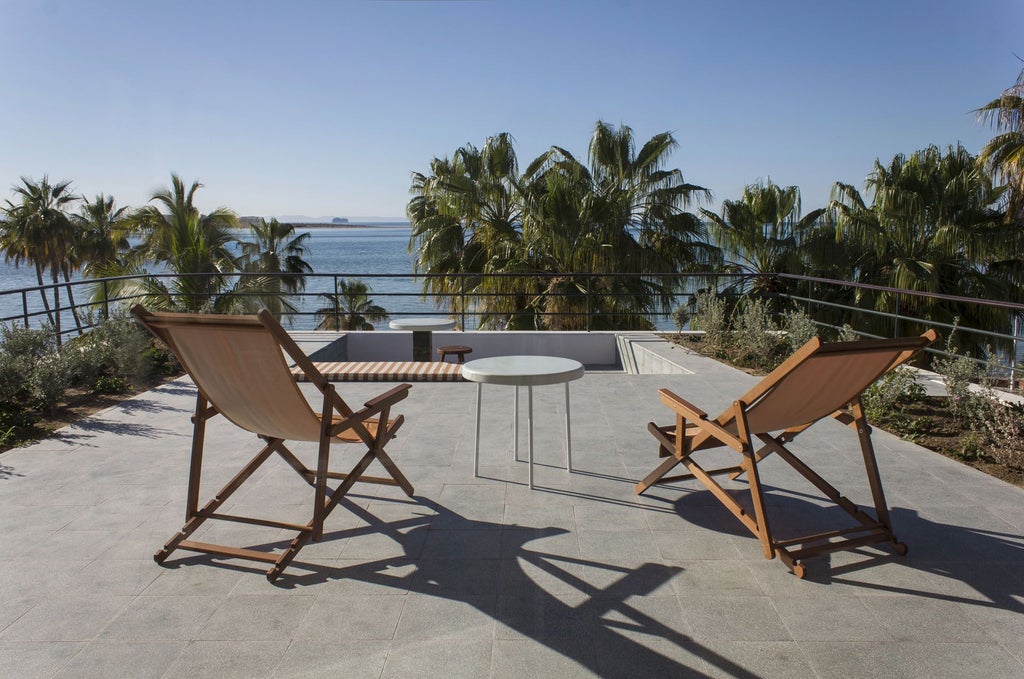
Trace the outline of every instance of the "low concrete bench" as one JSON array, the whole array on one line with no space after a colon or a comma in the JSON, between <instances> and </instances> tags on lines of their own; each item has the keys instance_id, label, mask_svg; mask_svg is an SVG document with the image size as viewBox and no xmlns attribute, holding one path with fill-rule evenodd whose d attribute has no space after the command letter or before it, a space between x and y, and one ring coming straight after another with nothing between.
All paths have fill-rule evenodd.
<instances>
[{"instance_id":1,"label":"low concrete bench","mask_svg":"<svg viewBox=\"0 0 1024 679\"><path fill-rule=\"evenodd\" d=\"M438 362L393 361L358 362L314 362L314 366L330 381L373 381L418 382L462 381L461 371L462 366L458 364ZM299 381L306 381L305 375L296 367L292 367L292 372Z\"/></svg>"}]
</instances>

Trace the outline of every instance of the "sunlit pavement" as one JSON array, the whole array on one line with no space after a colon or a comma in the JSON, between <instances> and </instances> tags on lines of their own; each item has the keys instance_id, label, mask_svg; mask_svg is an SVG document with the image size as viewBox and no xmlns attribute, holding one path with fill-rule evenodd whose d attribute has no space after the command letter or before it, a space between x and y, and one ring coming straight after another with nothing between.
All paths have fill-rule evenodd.
<instances>
[{"instance_id":1,"label":"sunlit pavement","mask_svg":"<svg viewBox=\"0 0 1024 679\"><path fill-rule=\"evenodd\" d=\"M0 455L0 677L577 677L1024 677L1024 491L877 430L874 439L896 535L910 547L906 558L871 547L807 561L808 577L797 580L778 560L764 561L758 542L708 493L687 482L636 496L632 485L659 462L646 422L672 420L656 392L665 385L714 414L757 379L700 357L686 358L692 376L589 373L571 386L574 473L564 471L563 387L535 388L536 485L527 489L527 464L512 460L512 389L490 386L484 388L481 478L473 477L475 384L417 384L398 409L408 420L388 449L417 489L411 499L394 488L362 485L330 516L324 542L308 545L275 584L267 582L262 565L176 551L161 567L150 558L183 522L193 388L186 379L170 383L60 431L55 438ZM792 448L856 503L870 499L856 436L838 423L824 421L799 438ZM282 460L273 460L232 497L225 511L296 522L308 521L312 492ZM776 532L832 527L842 515L787 466L770 458L761 467ZM225 482L257 449L257 439L216 418L208 427L204 497ZM195 539L244 546L285 547L287 532L209 521ZM357 405L391 385L341 384L340 394ZM355 463L356 447L335 447L335 468ZM292 447L309 464L316 449L305 444ZM520 436L525 457L526 418Z\"/></svg>"}]
</instances>

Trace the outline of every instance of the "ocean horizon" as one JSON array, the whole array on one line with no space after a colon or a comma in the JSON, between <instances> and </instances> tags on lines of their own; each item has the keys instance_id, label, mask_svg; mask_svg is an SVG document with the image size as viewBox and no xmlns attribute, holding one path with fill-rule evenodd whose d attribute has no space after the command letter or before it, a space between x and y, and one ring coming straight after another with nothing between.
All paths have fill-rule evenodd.
<instances>
[{"instance_id":1,"label":"ocean horizon","mask_svg":"<svg viewBox=\"0 0 1024 679\"><path fill-rule=\"evenodd\" d=\"M335 228L311 228L296 223L298 233L309 229L307 260L316 274L336 274L342 278L362 278L372 289L371 298L394 316L437 312L433 304L420 298L421 283L413 278L413 259L407 250L411 229L407 223L383 223L340 225ZM38 286L34 266L25 264L17 267L8 262L0 262L0 292ZM0 322L18 321L22 318L23 306L27 302L30 311L43 309L38 291L24 294L0 294ZM314 293L294 300L301 313L313 313L324 301L315 295L333 291L333 278L329 276L314 276L307 279L306 293ZM315 323L312 315L296 317L291 327L298 329L313 329ZM65 328L74 326L70 313L62 315L62 324ZM76 301L82 303L85 287L75 286ZM375 275L407 275L400 278L371 278ZM158 267L149 267L151 272L158 273ZM80 273L72 280L84 280Z\"/></svg>"}]
</instances>

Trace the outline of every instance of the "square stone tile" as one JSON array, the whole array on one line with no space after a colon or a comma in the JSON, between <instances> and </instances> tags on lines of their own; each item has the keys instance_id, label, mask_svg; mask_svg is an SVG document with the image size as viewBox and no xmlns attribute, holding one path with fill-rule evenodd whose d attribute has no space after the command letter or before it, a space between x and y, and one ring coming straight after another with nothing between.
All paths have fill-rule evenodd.
<instances>
[{"instance_id":1,"label":"square stone tile","mask_svg":"<svg viewBox=\"0 0 1024 679\"><path fill-rule=\"evenodd\" d=\"M279 641L294 638L297 629L314 603L314 596L246 595L226 597L194 638L209 641Z\"/></svg>"},{"instance_id":2,"label":"square stone tile","mask_svg":"<svg viewBox=\"0 0 1024 679\"><path fill-rule=\"evenodd\" d=\"M582 643L576 644L570 649L539 644L528 641L500 639L494 642L491 668L489 676L495 679L518 679L522 677L559 677L560 679L587 678L598 676L596 658L592 644Z\"/></svg>"},{"instance_id":3,"label":"square stone tile","mask_svg":"<svg viewBox=\"0 0 1024 679\"><path fill-rule=\"evenodd\" d=\"M474 640L454 639L441 643L431 640L407 640L403 639L393 644L387 658L381 679L435 679L442 676L448 679L476 679L487 672L486 668L491 667L492 649L492 640Z\"/></svg>"},{"instance_id":4,"label":"square stone tile","mask_svg":"<svg viewBox=\"0 0 1024 679\"><path fill-rule=\"evenodd\" d=\"M187 642L144 642L122 643L117 641L97 640L90 643L67 664L57 675L58 679L77 679L83 677L112 677L123 676L130 669L131 677L141 679L157 679L163 677L174 661L186 646Z\"/></svg>"},{"instance_id":5,"label":"square stone tile","mask_svg":"<svg viewBox=\"0 0 1024 679\"><path fill-rule=\"evenodd\" d=\"M892 597L862 597L864 604L888 630L896 641L941 642L994 642L993 638L967 615L962 604L937 598L906 596Z\"/></svg>"},{"instance_id":6,"label":"square stone tile","mask_svg":"<svg viewBox=\"0 0 1024 679\"><path fill-rule=\"evenodd\" d=\"M313 642L365 640L390 640L394 638L396 628L401 617L407 597L371 596L324 596L316 598L292 636L297 640ZM367 641L366 646L372 647L378 644Z\"/></svg>"},{"instance_id":7,"label":"square stone tile","mask_svg":"<svg viewBox=\"0 0 1024 679\"><path fill-rule=\"evenodd\" d=\"M182 650L167 672L166 677L188 677L218 679L249 679L278 677L277 669L288 647L288 641L193 641Z\"/></svg>"},{"instance_id":8,"label":"square stone tile","mask_svg":"<svg viewBox=\"0 0 1024 679\"><path fill-rule=\"evenodd\" d=\"M340 677L355 679L376 679L380 677L389 652L389 645L357 641L334 640L329 642L295 641L288 648L275 672L275 677L282 679L336 679Z\"/></svg>"},{"instance_id":9,"label":"square stone tile","mask_svg":"<svg viewBox=\"0 0 1024 679\"><path fill-rule=\"evenodd\" d=\"M681 600L684 615L692 627L694 638L702 642L706 640L735 641L793 641L791 635L768 597L748 596L719 596L688 597Z\"/></svg>"},{"instance_id":10,"label":"square stone tile","mask_svg":"<svg viewBox=\"0 0 1024 679\"><path fill-rule=\"evenodd\" d=\"M192 640L198 632L223 601L223 597L205 596L181 596L175 597L153 596L138 596L103 631L99 638L128 641L159 641Z\"/></svg>"},{"instance_id":11,"label":"square stone tile","mask_svg":"<svg viewBox=\"0 0 1024 679\"><path fill-rule=\"evenodd\" d=\"M80 596L67 595L43 600L24 614L0 633L0 639L23 641L87 641L94 638L120 613L129 605L131 598L123 596Z\"/></svg>"},{"instance_id":12,"label":"square stone tile","mask_svg":"<svg viewBox=\"0 0 1024 679\"><path fill-rule=\"evenodd\" d=\"M708 669L706 676L724 679L731 679L735 677L756 677L760 679L788 679L792 677L810 677L816 675L798 643L789 641L719 641L705 640L707 651L703 656Z\"/></svg>"},{"instance_id":13,"label":"square stone tile","mask_svg":"<svg viewBox=\"0 0 1024 679\"><path fill-rule=\"evenodd\" d=\"M798 641L846 641L851 642L874 641L891 641L895 638L887 625L881 622L861 597L827 593L823 595L779 597L773 599L774 606L793 638Z\"/></svg>"},{"instance_id":14,"label":"square stone tile","mask_svg":"<svg viewBox=\"0 0 1024 679\"><path fill-rule=\"evenodd\" d=\"M492 640L494 636L495 595L475 596L469 595L456 600L426 595L410 594L405 599L405 606L394 638L406 641L433 640L443 645L451 641Z\"/></svg>"},{"instance_id":15,"label":"square stone tile","mask_svg":"<svg viewBox=\"0 0 1024 679\"><path fill-rule=\"evenodd\" d=\"M52 677L86 646L85 642L52 642L8 641L0 640L0 667L6 677Z\"/></svg>"}]
</instances>

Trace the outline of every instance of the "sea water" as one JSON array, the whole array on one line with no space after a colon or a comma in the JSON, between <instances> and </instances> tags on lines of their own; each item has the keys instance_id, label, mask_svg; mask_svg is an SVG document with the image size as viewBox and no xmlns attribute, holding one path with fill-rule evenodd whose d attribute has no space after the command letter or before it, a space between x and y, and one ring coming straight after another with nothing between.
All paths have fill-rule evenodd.
<instances>
[{"instance_id":1,"label":"sea water","mask_svg":"<svg viewBox=\"0 0 1024 679\"><path fill-rule=\"evenodd\" d=\"M423 279L413 277L413 255L408 252L411 229L408 224L382 223L373 225L332 228L319 227L306 228L301 224L296 225L296 233L309 233L306 245L308 252L305 258L316 274L334 274L338 276L308 276L304 295L291 300L301 313L290 319L289 326L295 329L313 329L316 324L314 312L327 304L320 294L334 292L334 279L358 279L371 287L369 296L373 303L384 308L391 317L431 314L441 311L430 299L422 297ZM24 294L0 294L0 320L21 320L25 303L31 312L42 311L42 303L38 291ZM0 261L0 292L37 285L34 267L24 264L19 267ZM85 302L90 294L88 286L76 286L74 290L77 303ZM74 327L71 314L62 314L63 329ZM670 319L661 318L656 321L660 329L671 328ZM66 290L61 288L61 306L67 303ZM375 278L371 274L398 274L402 276ZM476 320L467 317L467 329L473 329ZM30 322L37 327L44 317L36 316ZM375 324L378 329L388 327L385 321ZM150 266L150 272L158 272L158 268Z\"/></svg>"},{"instance_id":2,"label":"sea water","mask_svg":"<svg viewBox=\"0 0 1024 679\"><path fill-rule=\"evenodd\" d=\"M433 303L422 299L422 279L413 278L413 257L408 251L411 229L407 224L330 228L305 228L299 223L296 228L297 234L308 233L306 260L316 273L338 274L338 279L360 279L371 287L370 299L392 315L408 315L437 312ZM307 278L306 295L293 301L302 312L311 314L327 303L319 294L334 292L334 276L313 276ZM26 264L16 267L12 264L0 261L0 291L37 286L34 267ZM42 310L40 293L33 291L26 294L24 300L21 294L0 294L0 319L20 319L26 302L30 312ZM293 319L292 328L311 329L316 325L312 315L300 315ZM85 302L90 292L86 286L75 286L74 290L77 303ZM405 274L398 278L371 278L367 274ZM64 328L73 327L70 315L61 315ZM66 289L61 289L62 306L67 302ZM35 317L31 324L37 325L42 317ZM155 273L159 269L150 265L149 270ZM50 283L48 272L43 283Z\"/></svg>"}]
</instances>

